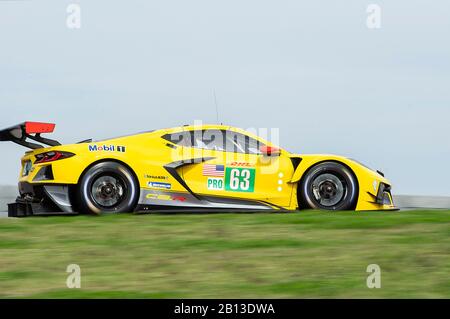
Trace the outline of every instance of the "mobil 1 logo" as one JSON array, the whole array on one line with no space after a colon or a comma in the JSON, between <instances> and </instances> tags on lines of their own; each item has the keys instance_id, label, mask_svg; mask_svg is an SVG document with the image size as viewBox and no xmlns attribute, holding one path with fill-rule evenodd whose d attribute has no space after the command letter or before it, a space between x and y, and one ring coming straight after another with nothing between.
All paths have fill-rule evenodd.
<instances>
[{"instance_id":1,"label":"mobil 1 logo","mask_svg":"<svg viewBox=\"0 0 450 319\"><path fill-rule=\"evenodd\" d=\"M122 152L122 153L126 152L126 148L125 146L107 145L89 145L88 147L90 152Z\"/></svg>"}]
</instances>

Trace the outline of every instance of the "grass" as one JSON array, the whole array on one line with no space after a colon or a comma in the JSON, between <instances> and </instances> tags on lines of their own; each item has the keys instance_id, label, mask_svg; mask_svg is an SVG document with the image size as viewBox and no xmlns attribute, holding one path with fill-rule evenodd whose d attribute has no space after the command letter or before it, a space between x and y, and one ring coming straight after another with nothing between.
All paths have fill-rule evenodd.
<instances>
[{"instance_id":1,"label":"grass","mask_svg":"<svg viewBox=\"0 0 450 319\"><path fill-rule=\"evenodd\" d=\"M129 214L106 216L47 217L19 219L0 219L0 298L293 298L450 298L450 211L353 212L331 213L309 211L305 212L276 214L134 215ZM368 289L366 285L366 269L369 264L378 264L381 268L382 289ZM67 289L66 284L66 266L77 263L81 268L81 289Z\"/></svg>"}]
</instances>

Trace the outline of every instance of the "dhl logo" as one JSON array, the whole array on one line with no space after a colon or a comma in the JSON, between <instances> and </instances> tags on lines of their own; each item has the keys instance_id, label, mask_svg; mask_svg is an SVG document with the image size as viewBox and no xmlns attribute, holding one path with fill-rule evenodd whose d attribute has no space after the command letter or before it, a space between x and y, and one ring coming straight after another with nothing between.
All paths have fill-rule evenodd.
<instances>
[{"instance_id":1,"label":"dhl logo","mask_svg":"<svg viewBox=\"0 0 450 319\"><path fill-rule=\"evenodd\" d=\"M253 167L254 165L255 164L244 162L231 162L233 163L229 164L230 166L237 167Z\"/></svg>"}]
</instances>

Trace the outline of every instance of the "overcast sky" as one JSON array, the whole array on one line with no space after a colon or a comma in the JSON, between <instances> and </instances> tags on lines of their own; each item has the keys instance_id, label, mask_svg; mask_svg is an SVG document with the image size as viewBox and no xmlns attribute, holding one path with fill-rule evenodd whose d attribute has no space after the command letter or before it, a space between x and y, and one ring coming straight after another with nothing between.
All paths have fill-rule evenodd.
<instances>
[{"instance_id":1,"label":"overcast sky","mask_svg":"<svg viewBox=\"0 0 450 319\"><path fill-rule=\"evenodd\" d=\"M354 158L374 168L382 170L393 183L395 194L450 195L450 2L443 0L349 1L298 1L227 0L111 1L102 0L64 1L0 1L0 128L28 120L57 122L55 137L66 143L89 138L99 138L191 123L196 120L212 123L217 121L212 90L216 92L221 122L240 127L280 128L280 146L297 153L334 153ZM0 184L16 184L20 157L25 149L11 143L1 143ZM381 5L381 29L368 29L366 8L371 2ZM66 24L69 3L81 4L81 29L69 29Z\"/></svg>"}]
</instances>

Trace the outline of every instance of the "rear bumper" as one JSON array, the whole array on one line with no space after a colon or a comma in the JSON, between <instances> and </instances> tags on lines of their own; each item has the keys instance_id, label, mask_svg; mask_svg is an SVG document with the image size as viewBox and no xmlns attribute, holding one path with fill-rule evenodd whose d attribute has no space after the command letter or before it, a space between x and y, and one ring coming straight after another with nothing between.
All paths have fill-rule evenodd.
<instances>
[{"instance_id":1,"label":"rear bumper","mask_svg":"<svg viewBox=\"0 0 450 319\"><path fill-rule=\"evenodd\" d=\"M77 213L69 212L64 212L60 210L56 209L51 205L46 205L42 203L38 203L26 200L18 196L15 203L8 204L8 217L18 217L41 216L48 216L71 215L77 215Z\"/></svg>"},{"instance_id":2,"label":"rear bumper","mask_svg":"<svg viewBox=\"0 0 450 319\"><path fill-rule=\"evenodd\" d=\"M69 187L66 185L51 185L33 184L26 182L19 182L19 190L20 196L16 199L15 203L8 204L8 217L15 217L38 216L61 215L73 215L77 214L73 212L69 197Z\"/></svg>"},{"instance_id":3,"label":"rear bumper","mask_svg":"<svg viewBox=\"0 0 450 319\"><path fill-rule=\"evenodd\" d=\"M18 197L15 203L8 204L8 217L17 217L40 216L44 216L67 215L76 215L76 213L68 213L60 211L49 206L46 206L41 203L36 203L22 199L22 198Z\"/></svg>"}]
</instances>

